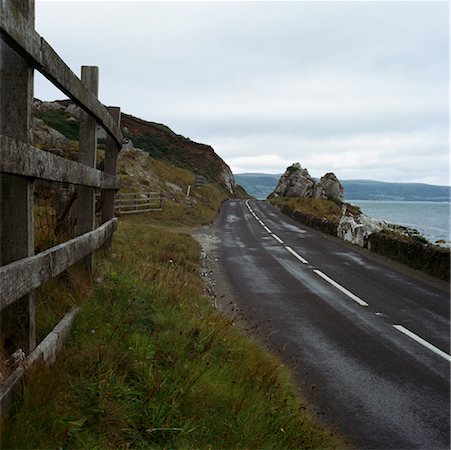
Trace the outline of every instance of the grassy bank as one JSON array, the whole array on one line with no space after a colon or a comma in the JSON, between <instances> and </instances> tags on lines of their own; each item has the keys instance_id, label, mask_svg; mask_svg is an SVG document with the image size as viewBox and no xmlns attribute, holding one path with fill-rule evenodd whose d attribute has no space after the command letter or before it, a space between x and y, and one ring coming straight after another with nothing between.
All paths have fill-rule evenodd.
<instances>
[{"instance_id":1,"label":"grassy bank","mask_svg":"<svg viewBox=\"0 0 451 450\"><path fill-rule=\"evenodd\" d=\"M15 416L2 426L1 448L113 448L207 448L328 448L341 446L341 442L319 426L310 416L300 401L288 372L277 360L240 332L231 322L216 311L204 294L204 287L199 268L199 246L189 235L171 231L171 225L203 223L212 219L222 198L220 191L205 191L205 201L200 209L174 204L161 213L132 216L122 219L110 253L97 256L93 289L81 271L74 270L45 285L37 294L38 331L41 338L47 333L69 306L80 306L80 311L65 351L51 369L39 367L28 374L24 398L15 408Z\"/></svg>"},{"instance_id":2,"label":"grassy bank","mask_svg":"<svg viewBox=\"0 0 451 450\"><path fill-rule=\"evenodd\" d=\"M270 203L280 208L288 208L293 211L298 211L305 214L327 220L338 225L342 214L342 206L345 204L336 199L319 199L295 197L271 197L269 200ZM354 205L346 204L347 208L347 211L355 215L360 214L360 209Z\"/></svg>"}]
</instances>

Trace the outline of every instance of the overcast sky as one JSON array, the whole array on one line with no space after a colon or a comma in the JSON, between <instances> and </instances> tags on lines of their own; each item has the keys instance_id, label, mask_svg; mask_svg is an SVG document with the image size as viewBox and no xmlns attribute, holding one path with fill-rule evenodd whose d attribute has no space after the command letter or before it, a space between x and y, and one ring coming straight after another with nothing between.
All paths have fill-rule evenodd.
<instances>
[{"instance_id":1,"label":"overcast sky","mask_svg":"<svg viewBox=\"0 0 451 450\"><path fill-rule=\"evenodd\" d=\"M227 2L96 2L38 1L36 7L36 29L78 75L81 65L97 65L100 69L100 100L107 105L120 106L123 111L146 120L164 123L176 132L196 141L210 144L235 172L282 173L288 165L298 161L315 177L332 170L341 179L362 179L449 184L449 46L448 42L449 20L448 2ZM50 100L65 97L38 75L34 93L38 98Z\"/></svg>"}]
</instances>

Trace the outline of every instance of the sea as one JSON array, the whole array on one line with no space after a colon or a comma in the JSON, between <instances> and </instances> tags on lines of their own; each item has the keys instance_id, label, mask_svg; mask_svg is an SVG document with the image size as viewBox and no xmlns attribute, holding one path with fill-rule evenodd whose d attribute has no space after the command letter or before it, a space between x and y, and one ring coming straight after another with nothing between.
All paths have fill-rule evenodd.
<instances>
[{"instance_id":1,"label":"sea","mask_svg":"<svg viewBox=\"0 0 451 450\"><path fill-rule=\"evenodd\" d=\"M446 202L406 201L389 201L367 200L346 200L350 203L359 206L363 213L373 218L383 220L389 223L396 224L418 230L427 240L433 243L437 243L442 246L450 247L451 240L450 221L450 203Z\"/></svg>"}]
</instances>

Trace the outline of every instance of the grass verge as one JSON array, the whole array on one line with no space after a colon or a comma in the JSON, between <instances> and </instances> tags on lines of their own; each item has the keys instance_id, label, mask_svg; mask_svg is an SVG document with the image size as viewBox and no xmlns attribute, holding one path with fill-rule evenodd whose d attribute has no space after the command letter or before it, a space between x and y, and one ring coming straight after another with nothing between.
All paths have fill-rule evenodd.
<instances>
[{"instance_id":1,"label":"grass verge","mask_svg":"<svg viewBox=\"0 0 451 450\"><path fill-rule=\"evenodd\" d=\"M330 200L295 197L272 197L269 199L270 203L278 207L287 207L294 211L298 211L314 216L326 219L334 223L338 223L341 216L341 207L336 203Z\"/></svg>"},{"instance_id":2,"label":"grass verge","mask_svg":"<svg viewBox=\"0 0 451 450\"><path fill-rule=\"evenodd\" d=\"M111 253L97 257L94 288L90 289L83 274L76 270L44 286L38 294L38 327L43 335L64 311L61 305L79 305L80 311L65 351L51 369L39 367L28 374L23 401L16 405L15 414L2 428L1 448L175 448L330 448L343 446L341 441L319 426L310 416L300 401L289 373L279 362L233 326L230 320L219 314L205 296L199 268L199 246L189 235L171 232L167 225L155 224L155 215L148 214L121 219ZM160 219L168 225L180 217L169 208ZM215 213L209 208L200 222Z\"/></svg>"}]
</instances>

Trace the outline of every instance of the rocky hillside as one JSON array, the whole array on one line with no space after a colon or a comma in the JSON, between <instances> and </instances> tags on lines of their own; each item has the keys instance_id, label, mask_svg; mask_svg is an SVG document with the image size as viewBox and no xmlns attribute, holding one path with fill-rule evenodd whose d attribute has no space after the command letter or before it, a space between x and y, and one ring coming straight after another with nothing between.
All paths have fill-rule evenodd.
<instances>
[{"instance_id":1,"label":"rocky hillside","mask_svg":"<svg viewBox=\"0 0 451 450\"><path fill-rule=\"evenodd\" d=\"M216 154L211 146L194 142L189 139L177 134L165 125L146 121L127 114L123 114L121 123L124 135L128 140L127 149L137 148L142 150L155 160L165 160L182 169L186 169L195 174L205 176L209 182L215 183L223 187L231 195L235 195L236 185L234 177L228 165ZM67 157L77 150L74 141L78 140L79 122L80 109L68 100L49 102L35 101L34 105L35 115L35 138L37 146L51 151L58 148L57 152L65 151ZM103 130L99 129L99 135L100 141L105 135Z\"/></svg>"}]
</instances>

